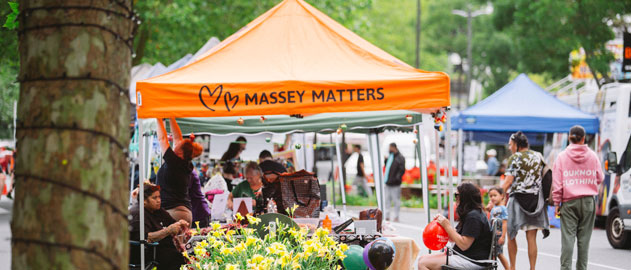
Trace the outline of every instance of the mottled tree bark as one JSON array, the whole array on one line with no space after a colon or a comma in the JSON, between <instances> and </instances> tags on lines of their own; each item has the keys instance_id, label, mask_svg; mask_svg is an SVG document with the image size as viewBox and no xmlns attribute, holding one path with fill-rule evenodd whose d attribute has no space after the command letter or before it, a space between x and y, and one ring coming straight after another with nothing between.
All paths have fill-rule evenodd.
<instances>
[{"instance_id":1,"label":"mottled tree bark","mask_svg":"<svg viewBox=\"0 0 631 270\"><path fill-rule=\"evenodd\" d=\"M96 0L90 1L74 0L21 0L20 5L19 45L20 61L20 91L18 111L17 136L16 184L12 223L12 269L127 269L128 257L127 184L128 166L126 152L129 139L129 101L126 88L129 83L131 59L130 41L134 24L131 20L131 0Z\"/></svg>"}]
</instances>

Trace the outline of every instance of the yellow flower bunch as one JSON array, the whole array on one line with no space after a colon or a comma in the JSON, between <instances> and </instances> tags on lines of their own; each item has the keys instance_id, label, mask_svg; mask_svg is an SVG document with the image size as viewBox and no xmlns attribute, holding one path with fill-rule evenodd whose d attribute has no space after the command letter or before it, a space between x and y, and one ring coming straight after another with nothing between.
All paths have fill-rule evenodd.
<instances>
[{"instance_id":1,"label":"yellow flower bunch","mask_svg":"<svg viewBox=\"0 0 631 270\"><path fill-rule=\"evenodd\" d=\"M261 221L260 219L252 216L252 215L249 214L245 217L247 217L248 223L253 224L251 225L256 225L260 223Z\"/></svg>"},{"instance_id":2,"label":"yellow flower bunch","mask_svg":"<svg viewBox=\"0 0 631 270\"><path fill-rule=\"evenodd\" d=\"M245 243L242 242L240 243L234 247L234 250L237 252L235 253L240 253L246 250L246 246Z\"/></svg>"},{"instance_id":3,"label":"yellow flower bunch","mask_svg":"<svg viewBox=\"0 0 631 270\"><path fill-rule=\"evenodd\" d=\"M263 238L259 237L252 228L242 228L235 230L225 230L216 222L209 225L213 230L206 236L204 240L199 242L193 247L193 252L188 259L191 263L182 268L188 270L224 270L228 269L241 270L286 270L293 269L316 270L323 269L334 270L337 264L346 257L344 253L348 249L348 245L336 243L329 235L329 231L321 228L316 230L313 236L307 236L307 229L301 229L292 227L277 221L275 229L265 228L270 232ZM248 215L244 218L252 225L260 223L260 219ZM235 215L237 220L243 220L243 216Z\"/></svg>"}]
</instances>

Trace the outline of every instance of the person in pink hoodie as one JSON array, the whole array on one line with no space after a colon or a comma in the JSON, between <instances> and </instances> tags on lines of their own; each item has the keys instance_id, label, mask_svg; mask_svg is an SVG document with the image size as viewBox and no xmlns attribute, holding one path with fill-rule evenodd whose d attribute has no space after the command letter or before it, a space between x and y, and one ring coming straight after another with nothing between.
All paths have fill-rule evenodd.
<instances>
[{"instance_id":1,"label":"person in pink hoodie","mask_svg":"<svg viewBox=\"0 0 631 270\"><path fill-rule=\"evenodd\" d=\"M572 269L572 257L575 239L577 240L578 256L576 264L576 270L587 269L589 245L595 219L595 197L598 192L598 187L605 178L597 155L585 145L585 129L578 125L571 128L569 134L570 145L558 155L553 167L553 177L552 198L554 202L556 215L560 215L562 236L561 269Z\"/></svg>"}]
</instances>

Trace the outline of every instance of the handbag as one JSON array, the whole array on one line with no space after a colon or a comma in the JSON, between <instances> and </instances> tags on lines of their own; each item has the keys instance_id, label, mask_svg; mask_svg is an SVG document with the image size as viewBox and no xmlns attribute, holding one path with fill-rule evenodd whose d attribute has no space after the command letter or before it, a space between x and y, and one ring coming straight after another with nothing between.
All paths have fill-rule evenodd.
<instances>
[{"instance_id":1,"label":"handbag","mask_svg":"<svg viewBox=\"0 0 631 270\"><path fill-rule=\"evenodd\" d=\"M361 210L359 217L360 220L376 220L377 224L377 229L380 233L382 230L382 221L383 217L382 215L382 211L378 209L370 209L362 211Z\"/></svg>"},{"instance_id":2,"label":"handbag","mask_svg":"<svg viewBox=\"0 0 631 270\"><path fill-rule=\"evenodd\" d=\"M279 212L288 215L286 210L293 208L296 204L297 206L292 216L300 218L307 218L311 217L315 218L319 217L320 197L320 186L315 174L303 170L293 173L285 173L280 175L280 192L281 198L280 202L277 201Z\"/></svg>"}]
</instances>

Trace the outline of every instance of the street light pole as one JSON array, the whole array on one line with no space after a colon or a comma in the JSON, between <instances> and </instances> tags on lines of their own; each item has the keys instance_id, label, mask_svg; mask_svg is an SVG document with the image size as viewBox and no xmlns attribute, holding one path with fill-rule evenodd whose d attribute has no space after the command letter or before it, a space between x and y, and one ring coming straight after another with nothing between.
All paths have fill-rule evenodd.
<instances>
[{"instance_id":1,"label":"street light pole","mask_svg":"<svg viewBox=\"0 0 631 270\"><path fill-rule=\"evenodd\" d=\"M416 29L416 52L415 67L418 68L420 67L420 46L421 16L421 0L417 0L417 8Z\"/></svg>"},{"instance_id":2,"label":"street light pole","mask_svg":"<svg viewBox=\"0 0 631 270\"><path fill-rule=\"evenodd\" d=\"M466 88L468 92L464 95L466 100L463 106L463 99L459 102L463 108L468 105L468 101L469 95L471 91L471 77L473 65L472 54L472 16L471 9L470 5L467 5L467 62L468 68L466 74Z\"/></svg>"},{"instance_id":3,"label":"street light pole","mask_svg":"<svg viewBox=\"0 0 631 270\"><path fill-rule=\"evenodd\" d=\"M467 58L466 81L466 90L470 92L472 77L473 60L472 59L472 19L478 16L483 15L488 15L493 12L493 8L490 4L482 9L471 11L471 6L467 4L467 11L459 10L452 10L452 14L467 18ZM460 100L458 104L460 104L464 101ZM468 98L469 94L467 92L466 97Z\"/></svg>"}]
</instances>

